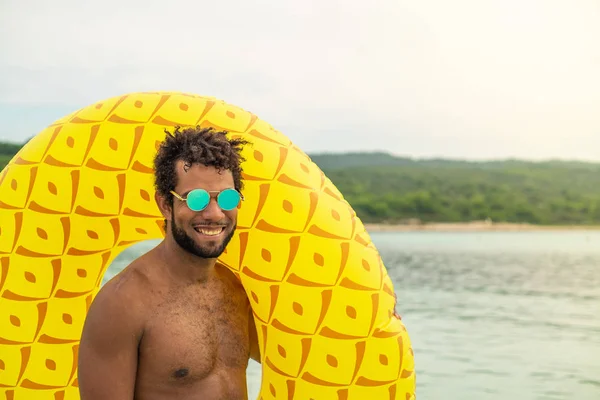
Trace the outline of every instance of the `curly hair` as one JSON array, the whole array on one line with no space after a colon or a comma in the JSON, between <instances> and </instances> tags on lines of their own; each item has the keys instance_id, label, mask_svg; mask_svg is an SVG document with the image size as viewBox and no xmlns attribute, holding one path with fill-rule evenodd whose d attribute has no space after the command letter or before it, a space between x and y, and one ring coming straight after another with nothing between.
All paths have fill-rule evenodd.
<instances>
[{"instance_id":1,"label":"curly hair","mask_svg":"<svg viewBox=\"0 0 600 400\"><path fill-rule=\"evenodd\" d=\"M165 129L166 137L160 146L154 160L155 187L159 195L169 199L169 203L172 203L173 199L169 192L174 189L177 184L176 162L180 160L184 161L184 168L188 168L195 164L215 167L218 171L229 170L233 176L235 189L241 192L243 185L241 163L246 160L240 155L243 146L250 143L241 138L231 139L227 137L228 131L218 131L211 127L203 128L199 126L183 128L177 126L172 133Z\"/></svg>"}]
</instances>

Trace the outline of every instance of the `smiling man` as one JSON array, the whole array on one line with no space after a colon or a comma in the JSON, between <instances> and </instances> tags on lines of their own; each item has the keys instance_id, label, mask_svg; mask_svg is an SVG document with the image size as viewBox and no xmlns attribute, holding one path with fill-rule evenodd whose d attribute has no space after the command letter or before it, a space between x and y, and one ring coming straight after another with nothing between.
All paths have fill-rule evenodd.
<instances>
[{"instance_id":1,"label":"smiling man","mask_svg":"<svg viewBox=\"0 0 600 400\"><path fill-rule=\"evenodd\" d=\"M166 236L158 246L134 261L102 288L90 307L80 344L78 380L82 400L112 399L247 399L246 370L250 356L260 362L256 334L249 302L241 284L227 268L216 262L235 232L238 206L242 200L241 149L247 143L240 139L229 139L225 133L208 128L176 128L163 142L155 159L156 202L165 219Z\"/></svg>"}]
</instances>

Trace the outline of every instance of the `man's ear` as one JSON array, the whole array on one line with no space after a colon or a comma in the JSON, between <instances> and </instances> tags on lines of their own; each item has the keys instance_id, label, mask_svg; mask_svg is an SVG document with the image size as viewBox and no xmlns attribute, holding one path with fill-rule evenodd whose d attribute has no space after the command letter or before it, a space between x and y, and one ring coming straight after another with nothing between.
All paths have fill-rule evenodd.
<instances>
[{"instance_id":1,"label":"man's ear","mask_svg":"<svg viewBox=\"0 0 600 400\"><path fill-rule=\"evenodd\" d=\"M169 198L161 196L156 190L155 195L155 200L158 207L161 213L164 218L165 219L169 221L171 220L171 210L172 204L170 204L168 199Z\"/></svg>"}]
</instances>

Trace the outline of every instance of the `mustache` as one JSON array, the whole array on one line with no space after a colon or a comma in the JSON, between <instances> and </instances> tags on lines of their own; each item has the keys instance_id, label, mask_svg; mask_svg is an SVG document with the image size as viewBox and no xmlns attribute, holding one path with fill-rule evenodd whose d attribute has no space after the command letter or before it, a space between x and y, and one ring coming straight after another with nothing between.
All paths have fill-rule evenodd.
<instances>
[{"instance_id":1,"label":"mustache","mask_svg":"<svg viewBox=\"0 0 600 400\"><path fill-rule=\"evenodd\" d=\"M221 221L217 222L209 221L197 221L199 222L194 222L190 225L195 226L211 226L220 227L227 226L231 224L229 221Z\"/></svg>"}]
</instances>

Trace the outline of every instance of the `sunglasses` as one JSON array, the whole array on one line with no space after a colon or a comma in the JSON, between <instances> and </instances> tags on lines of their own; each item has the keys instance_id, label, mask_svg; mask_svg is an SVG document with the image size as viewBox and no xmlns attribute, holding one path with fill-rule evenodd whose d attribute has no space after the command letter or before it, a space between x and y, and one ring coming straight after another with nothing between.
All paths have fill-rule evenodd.
<instances>
[{"instance_id":1,"label":"sunglasses","mask_svg":"<svg viewBox=\"0 0 600 400\"><path fill-rule=\"evenodd\" d=\"M216 194L217 203L222 210L226 211L230 211L234 209L239 205L240 201L244 199L240 192L232 188L231 188L220 191L207 191L203 189L195 189L189 192L185 198L182 197L174 191L170 191L171 194L181 201L185 201L187 205L191 210L196 212L204 210L210 202L211 194Z\"/></svg>"}]
</instances>

